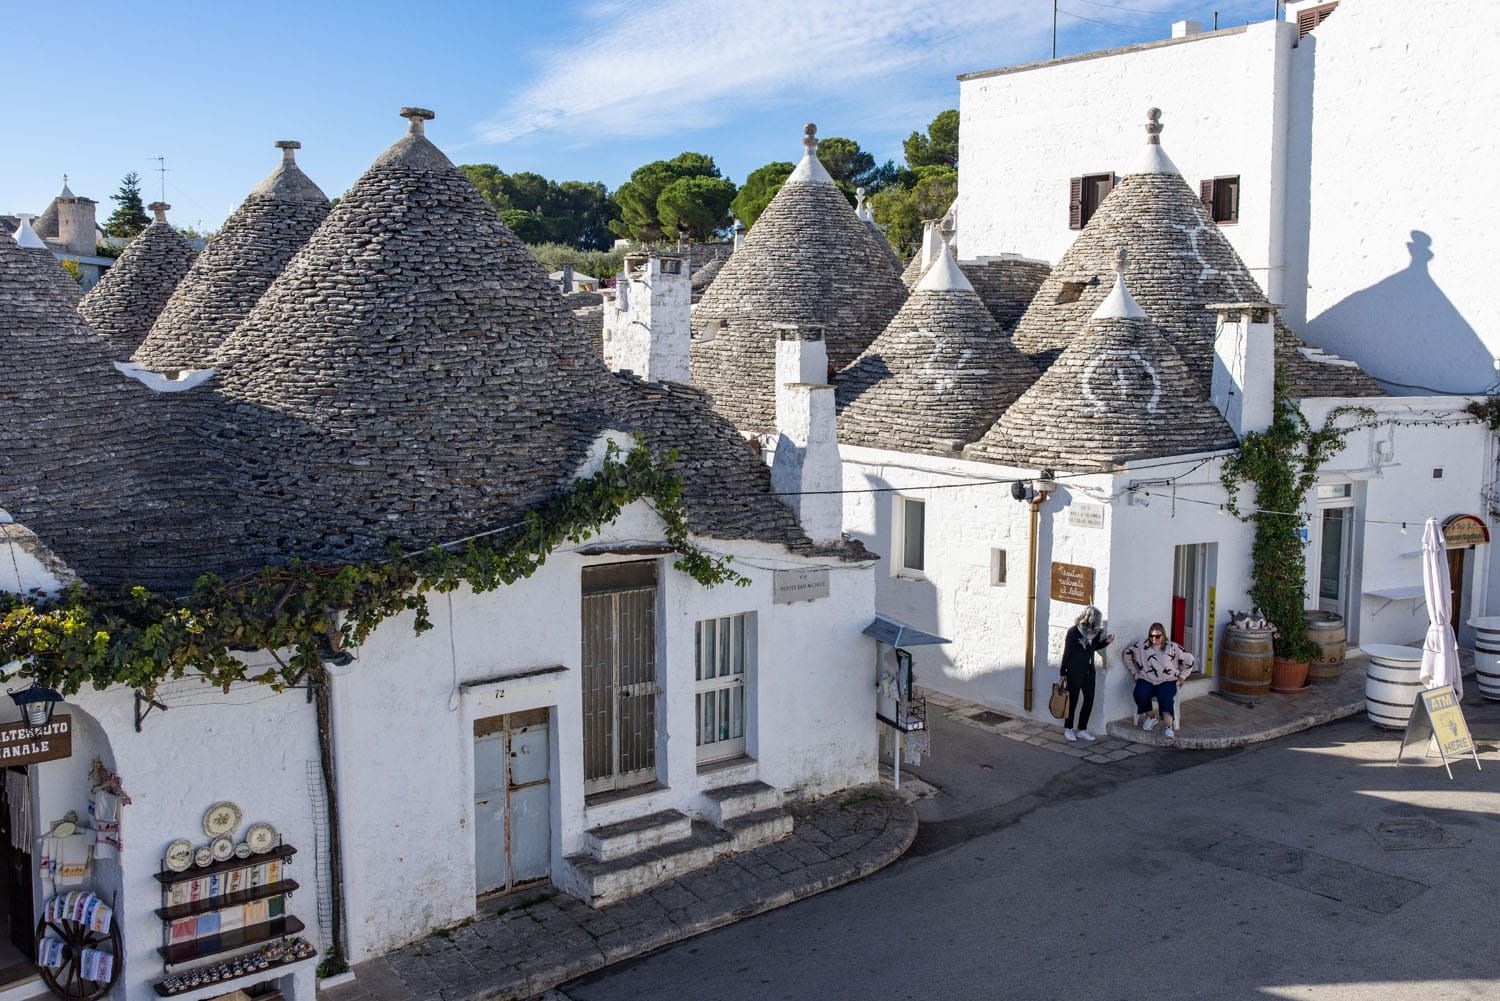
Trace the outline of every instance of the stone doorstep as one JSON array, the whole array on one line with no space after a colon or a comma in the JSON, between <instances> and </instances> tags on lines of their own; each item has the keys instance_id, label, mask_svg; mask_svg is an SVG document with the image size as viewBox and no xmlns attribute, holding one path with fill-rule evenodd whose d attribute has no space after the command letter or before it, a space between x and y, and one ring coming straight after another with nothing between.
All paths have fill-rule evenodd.
<instances>
[{"instance_id":1,"label":"stone doorstep","mask_svg":"<svg viewBox=\"0 0 1500 1001\"><path fill-rule=\"evenodd\" d=\"M794 824L793 816L778 806L769 809L738 815L723 822L722 828L731 835L734 851L739 852L773 842L791 834Z\"/></svg>"},{"instance_id":2,"label":"stone doorstep","mask_svg":"<svg viewBox=\"0 0 1500 1001\"><path fill-rule=\"evenodd\" d=\"M647 815L589 829L585 833L584 842L586 850L594 859L603 862L626 857L663 844L682 841L691 835L691 822L688 816L674 809L669 809Z\"/></svg>"},{"instance_id":3,"label":"stone doorstep","mask_svg":"<svg viewBox=\"0 0 1500 1001\"><path fill-rule=\"evenodd\" d=\"M704 790L700 795L705 806L703 813L706 819L721 827L728 821L734 818L780 807L783 798L780 791L766 783L757 781Z\"/></svg>"}]
</instances>

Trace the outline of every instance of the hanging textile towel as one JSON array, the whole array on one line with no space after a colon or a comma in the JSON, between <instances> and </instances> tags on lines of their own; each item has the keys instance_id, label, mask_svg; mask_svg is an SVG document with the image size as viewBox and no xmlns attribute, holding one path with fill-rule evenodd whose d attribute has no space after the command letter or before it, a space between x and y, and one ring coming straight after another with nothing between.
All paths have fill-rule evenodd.
<instances>
[{"instance_id":1,"label":"hanging textile towel","mask_svg":"<svg viewBox=\"0 0 1500 1001\"><path fill-rule=\"evenodd\" d=\"M58 857L57 882L59 886L71 886L81 884L87 875L90 857L89 847L86 837L80 834L57 839L61 843Z\"/></svg>"},{"instance_id":2,"label":"hanging textile towel","mask_svg":"<svg viewBox=\"0 0 1500 1001\"><path fill-rule=\"evenodd\" d=\"M65 945L61 940L50 936L44 936L38 943L38 949L37 962L39 966L47 968L55 968L61 965L63 961Z\"/></svg>"},{"instance_id":3,"label":"hanging textile towel","mask_svg":"<svg viewBox=\"0 0 1500 1001\"><path fill-rule=\"evenodd\" d=\"M122 848L120 829L120 798L114 794L102 789L94 790L90 800L89 811L92 821L92 826L97 835L94 854L96 858L113 858Z\"/></svg>"},{"instance_id":4,"label":"hanging textile towel","mask_svg":"<svg viewBox=\"0 0 1500 1001\"><path fill-rule=\"evenodd\" d=\"M5 788L8 807L11 847L16 851L29 852L32 834L30 807L29 779L27 773L6 770L4 774Z\"/></svg>"},{"instance_id":5,"label":"hanging textile towel","mask_svg":"<svg viewBox=\"0 0 1500 1001\"><path fill-rule=\"evenodd\" d=\"M80 974L84 979L97 983L107 982L112 976L115 957L111 954L92 948L86 948L82 950L80 962Z\"/></svg>"}]
</instances>

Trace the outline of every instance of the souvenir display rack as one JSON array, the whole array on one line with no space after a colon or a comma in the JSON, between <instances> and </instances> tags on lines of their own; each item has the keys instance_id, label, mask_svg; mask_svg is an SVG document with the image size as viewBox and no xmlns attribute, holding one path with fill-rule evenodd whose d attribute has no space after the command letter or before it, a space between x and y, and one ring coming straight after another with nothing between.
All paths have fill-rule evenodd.
<instances>
[{"instance_id":1,"label":"souvenir display rack","mask_svg":"<svg viewBox=\"0 0 1500 1001\"><path fill-rule=\"evenodd\" d=\"M279 842L262 853L228 858L177 871L168 868L164 858L162 870L154 875L162 887L162 906L154 912L163 922L162 946L157 950L168 968L266 943L303 931L306 925L287 910L287 898L300 885L283 874L297 849ZM219 920L209 932L174 937L173 928L184 921L243 908L264 901L263 919L225 929ZM215 978L216 983L225 984L274 971L306 958L293 951L262 964L244 963L244 973ZM174 888L200 880L209 884L196 899L173 901ZM250 885L251 870L274 863L275 877L262 884ZM186 988L174 990L167 986L170 977L153 985L157 995L168 997L185 992ZM243 872L243 880L234 876Z\"/></svg>"}]
</instances>

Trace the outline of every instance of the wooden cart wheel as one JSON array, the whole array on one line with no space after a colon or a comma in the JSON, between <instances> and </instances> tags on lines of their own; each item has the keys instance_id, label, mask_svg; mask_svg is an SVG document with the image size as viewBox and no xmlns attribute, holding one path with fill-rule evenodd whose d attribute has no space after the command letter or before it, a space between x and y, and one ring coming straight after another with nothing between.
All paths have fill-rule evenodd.
<instances>
[{"instance_id":1,"label":"wooden cart wheel","mask_svg":"<svg viewBox=\"0 0 1500 1001\"><path fill-rule=\"evenodd\" d=\"M48 933L64 943L62 964L54 968L42 967L39 972L44 982L56 996L74 1001L94 1001L105 996L120 978L123 964L123 951L118 920L112 920L109 932L102 934L84 925L66 918L49 920L44 917L38 924L35 938L38 942ZM82 972L82 955L85 948L107 953L114 957L111 974L107 981L94 981L85 978Z\"/></svg>"}]
</instances>

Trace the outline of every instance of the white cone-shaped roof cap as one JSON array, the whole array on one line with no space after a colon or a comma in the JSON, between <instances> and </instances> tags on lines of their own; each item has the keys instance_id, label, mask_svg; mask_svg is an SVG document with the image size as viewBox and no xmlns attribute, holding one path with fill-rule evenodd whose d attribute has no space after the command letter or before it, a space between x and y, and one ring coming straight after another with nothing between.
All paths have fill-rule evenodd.
<instances>
[{"instance_id":1,"label":"white cone-shaped roof cap","mask_svg":"<svg viewBox=\"0 0 1500 1001\"><path fill-rule=\"evenodd\" d=\"M1130 294L1126 285L1124 275L1127 264L1126 250L1121 248L1116 250L1115 259L1116 280L1113 289L1093 314L1093 318L1145 318L1147 314Z\"/></svg>"},{"instance_id":2,"label":"white cone-shaped roof cap","mask_svg":"<svg viewBox=\"0 0 1500 1001\"><path fill-rule=\"evenodd\" d=\"M29 219L22 218L19 227L12 236L20 247L28 249L47 249L45 242L37 235L32 227Z\"/></svg>"},{"instance_id":3,"label":"white cone-shaped roof cap","mask_svg":"<svg viewBox=\"0 0 1500 1001\"><path fill-rule=\"evenodd\" d=\"M67 175L64 175L63 180L64 181L62 189L56 197L61 198L66 198L70 199L76 197L69 187L68 182Z\"/></svg>"},{"instance_id":4,"label":"white cone-shaped roof cap","mask_svg":"<svg viewBox=\"0 0 1500 1001\"><path fill-rule=\"evenodd\" d=\"M954 259L948 244L944 241L937 257L916 287L917 290L940 291L974 291L972 285Z\"/></svg>"},{"instance_id":5,"label":"white cone-shaped roof cap","mask_svg":"<svg viewBox=\"0 0 1500 1001\"><path fill-rule=\"evenodd\" d=\"M805 126L803 139L804 153L802 158L788 178L788 182L805 182L834 184L833 180L817 156L816 126L810 123Z\"/></svg>"},{"instance_id":6,"label":"white cone-shaped roof cap","mask_svg":"<svg viewBox=\"0 0 1500 1001\"><path fill-rule=\"evenodd\" d=\"M1146 128L1148 135L1147 145L1141 152L1129 173L1134 174L1180 174L1179 170L1163 150L1160 141L1160 134L1163 128L1160 108L1148 108L1148 121Z\"/></svg>"}]
</instances>

